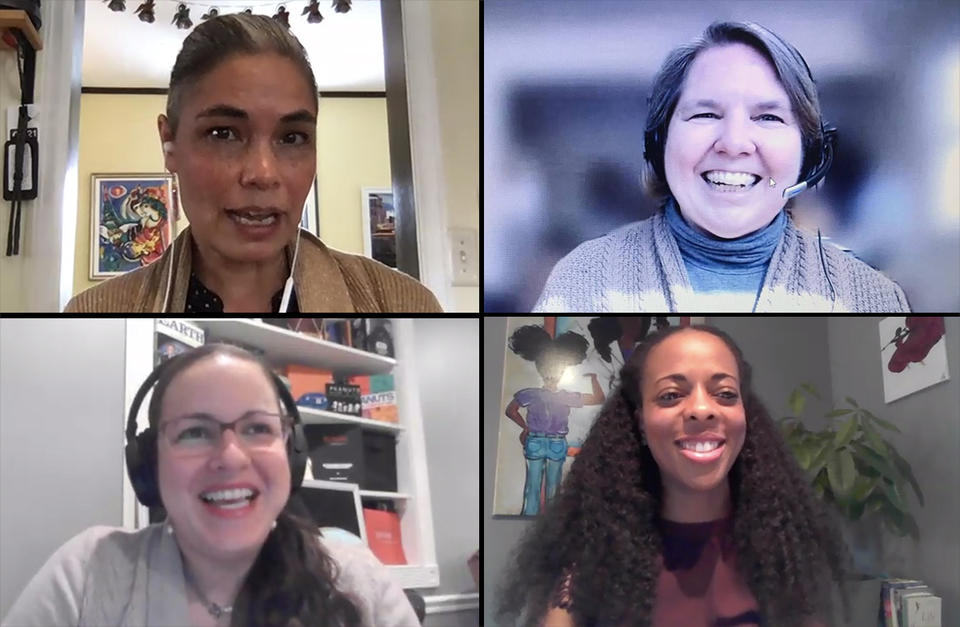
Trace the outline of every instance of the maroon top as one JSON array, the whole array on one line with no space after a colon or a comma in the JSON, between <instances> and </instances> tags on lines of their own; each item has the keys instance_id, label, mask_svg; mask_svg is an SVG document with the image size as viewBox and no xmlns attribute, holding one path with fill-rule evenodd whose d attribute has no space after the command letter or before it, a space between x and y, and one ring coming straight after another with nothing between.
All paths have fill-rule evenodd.
<instances>
[{"instance_id":1,"label":"maroon top","mask_svg":"<svg viewBox=\"0 0 960 627\"><path fill-rule=\"evenodd\" d=\"M659 572L652 621L652 627L762 627L767 624L761 618L757 601L737 569L735 550L731 539L724 540L725 534L733 522L729 514L726 518L700 523L680 523L659 518L657 523L663 542L663 550L657 561ZM561 580L551 605L563 609L570 609L570 574ZM826 627L819 620L809 619L803 624L807 627Z\"/></svg>"},{"instance_id":2,"label":"maroon top","mask_svg":"<svg viewBox=\"0 0 960 627\"><path fill-rule=\"evenodd\" d=\"M663 540L663 553L658 559L659 571L652 625L658 627L685 625L692 627L762 626L757 601L736 569L736 558L732 542L723 540L723 532L730 528L730 516L714 521L698 523L681 523L660 519L659 525Z\"/></svg>"}]
</instances>

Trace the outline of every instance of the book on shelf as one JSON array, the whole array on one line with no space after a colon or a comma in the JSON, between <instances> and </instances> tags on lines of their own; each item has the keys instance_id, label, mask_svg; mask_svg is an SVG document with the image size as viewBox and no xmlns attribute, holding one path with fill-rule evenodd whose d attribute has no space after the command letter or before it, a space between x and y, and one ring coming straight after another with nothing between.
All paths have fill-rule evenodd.
<instances>
[{"instance_id":1,"label":"book on shelf","mask_svg":"<svg viewBox=\"0 0 960 627\"><path fill-rule=\"evenodd\" d=\"M929 589L923 591L915 590L905 591L900 594L898 601L898 615L899 627L941 627L941 598L936 596Z\"/></svg>"},{"instance_id":2,"label":"book on shelf","mask_svg":"<svg viewBox=\"0 0 960 627\"><path fill-rule=\"evenodd\" d=\"M376 557L385 565L405 565L407 562L403 548L401 534L399 515L395 512L381 510L364 507L363 511L367 537L369 547Z\"/></svg>"},{"instance_id":3,"label":"book on shelf","mask_svg":"<svg viewBox=\"0 0 960 627\"><path fill-rule=\"evenodd\" d=\"M292 364L286 367L285 374L290 386L291 393L297 405L311 407L317 409L325 410L329 408L326 385L335 381L334 375L331 371Z\"/></svg>"},{"instance_id":4,"label":"book on shelf","mask_svg":"<svg viewBox=\"0 0 960 627\"><path fill-rule=\"evenodd\" d=\"M204 344L205 334L201 328L193 324L179 320L165 319L157 319L155 329L155 346L154 363L155 367L175 356L181 354Z\"/></svg>"},{"instance_id":5,"label":"book on shelf","mask_svg":"<svg viewBox=\"0 0 960 627\"><path fill-rule=\"evenodd\" d=\"M364 418L394 423L398 423L396 392L394 388L394 379L392 374L382 374L380 375L363 375L351 377L351 382L360 387L362 414Z\"/></svg>"},{"instance_id":6,"label":"book on shelf","mask_svg":"<svg viewBox=\"0 0 960 627\"><path fill-rule=\"evenodd\" d=\"M360 387L349 383L343 383L335 382L326 384L326 391L327 407L330 411L342 414L360 417L362 413Z\"/></svg>"},{"instance_id":7,"label":"book on shelf","mask_svg":"<svg viewBox=\"0 0 960 627\"><path fill-rule=\"evenodd\" d=\"M901 593L908 591L924 591L930 589L922 581L907 579L887 579L882 582L881 587L878 627L905 627L900 622L898 614L898 604Z\"/></svg>"}]
</instances>

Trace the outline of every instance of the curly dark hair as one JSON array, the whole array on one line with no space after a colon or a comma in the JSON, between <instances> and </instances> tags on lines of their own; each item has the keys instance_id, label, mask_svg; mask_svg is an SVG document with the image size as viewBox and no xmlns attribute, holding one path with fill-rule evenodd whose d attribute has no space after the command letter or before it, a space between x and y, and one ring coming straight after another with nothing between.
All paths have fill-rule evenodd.
<instances>
[{"instance_id":1,"label":"curly dark hair","mask_svg":"<svg viewBox=\"0 0 960 627\"><path fill-rule=\"evenodd\" d=\"M569 611L577 626L650 625L658 577L657 562L663 546L657 523L663 504L660 470L648 447L643 443L637 414L642 402L641 387L646 357L651 349L672 334L692 329L714 334L728 346L737 361L746 420L744 445L729 474L732 511L731 539L735 547L739 572L757 600L765 624L786 627L799 626L808 616L830 621L833 605L827 572L839 586L846 617L850 617L846 586L850 557L835 520L816 496L772 419L751 387L751 369L735 342L724 332L702 324L690 327L669 327L648 336L621 370L621 384L606 401L555 500L525 534L501 592L499 617L511 617L528 626L539 624L562 585L570 600Z\"/></svg>"},{"instance_id":2,"label":"curly dark hair","mask_svg":"<svg viewBox=\"0 0 960 627\"><path fill-rule=\"evenodd\" d=\"M561 362L567 365L577 365L585 360L589 344L584 337L570 330L554 338L540 325L525 325L515 330L508 341L508 345L511 350L525 360L534 361L538 369L543 365L552 361Z\"/></svg>"},{"instance_id":3,"label":"curly dark hair","mask_svg":"<svg viewBox=\"0 0 960 627\"><path fill-rule=\"evenodd\" d=\"M239 590L231 617L230 627L354 627L360 625L359 611L353 600L334 586L339 572L337 564L318 541L318 528L301 499L295 493L290 495L276 522L276 527L268 536ZM261 358L239 347L220 343L210 343L177 356L160 376L154 389L148 412L150 426L156 429L159 422L163 398L174 378L193 364L216 355L227 355L258 364L266 376L273 381L269 365ZM285 411L278 396L277 404Z\"/></svg>"}]
</instances>

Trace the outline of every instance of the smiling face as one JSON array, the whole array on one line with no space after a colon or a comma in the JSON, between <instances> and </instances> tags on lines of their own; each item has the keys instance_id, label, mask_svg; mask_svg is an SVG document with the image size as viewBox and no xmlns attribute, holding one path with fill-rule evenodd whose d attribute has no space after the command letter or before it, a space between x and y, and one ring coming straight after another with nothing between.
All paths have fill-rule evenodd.
<instances>
[{"instance_id":1,"label":"smiling face","mask_svg":"<svg viewBox=\"0 0 960 627\"><path fill-rule=\"evenodd\" d=\"M220 447L205 456L179 457L172 453L166 435L158 438L158 471L160 492L182 549L214 560L225 561L256 554L286 502L290 491L290 474L284 442L280 440L272 448L249 451L239 442L233 430L226 430ZM164 394L159 425L181 416L200 413L208 414L221 422L230 422L252 410L278 413L278 401L275 389L257 363L225 355L212 355L197 362L175 376ZM215 485L248 483L259 492L248 514L233 519L216 515L198 496Z\"/></svg>"},{"instance_id":2,"label":"smiling face","mask_svg":"<svg viewBox=\"0 0 960 627\"><path fill-rule=\"evenodd\" d=\"M723 341L712 334L696 330L686 330L668 337L654 347L647 356L643 375L641 421L650 450L659 467L667 499L677 503L724 490L728 474L743 446L746 429L746 419L740 393L739 374L735 357ZM684 449L678 441L691 438L696 441L719 440L723 443L713 451L701 453Z\"/></svg>"},{"instance_id":3,"label":"smiling face","mask_svg":"<svg viewBox=\"0 0 960 627\"><path fill-rule=\"evenodd\" d=\"M157 120L162 142L173 140L172 150L166 154L166 167L179 175L181 199L195 239L216 254L233 262L261 262L276 258L296 233L304 202L316 174L316 126L317 100L300 69L290 59L274 53L230 56L186 89L175 138L165 115Z\"/></svg>"},{"instance_id":4,"label":"smiling face","mask_svg":"<svg viewBox=\"0 0 960 627\"><path fill-rule=\"evenodd\" d=\"M685 79L679 100L669 123L664 158L667 182L685 220L703 232L722 238L737 238L763 228L773 220L786 202L781 196L783 189L797 182L802 162L802 136L788 96L769 62L756 50L744 44L738 43L705 49L694 60ZM745 173L757 176L725 179L731 183L760 180L749 188L718 187L703 178L710 171L717 173ZM775 179L776 187L769 187L769 178Z\"/></svg>"}]
</instances>

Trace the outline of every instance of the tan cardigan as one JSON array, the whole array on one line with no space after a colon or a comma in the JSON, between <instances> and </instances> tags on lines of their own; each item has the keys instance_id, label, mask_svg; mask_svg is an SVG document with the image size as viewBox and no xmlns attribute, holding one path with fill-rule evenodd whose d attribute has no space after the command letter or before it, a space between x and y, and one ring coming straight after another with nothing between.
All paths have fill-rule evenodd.
<instances>
[{"instance_id":1,"label":"tan cardigan","mask_svg":"<svg viewBox=\"0 0 960 627\"><path fill-rule=\"evenodd\" d=\"M294 288L300 312L390 312L442 312L439 302L430 290L411 277L371 259L330 249L309 232L301 231L300 249L294 274ZM64 313L129 313L162 312L170 263L175 264L170 293L171 312L182 313L185 308L188 284L191 273L193 241L188 227L176 238L173 255L169 247L158 260L147 266L110 279L73 297L67 305ZM285 248L289 265L292 261L292 245Z\"/></svg>"}]
</instances>

